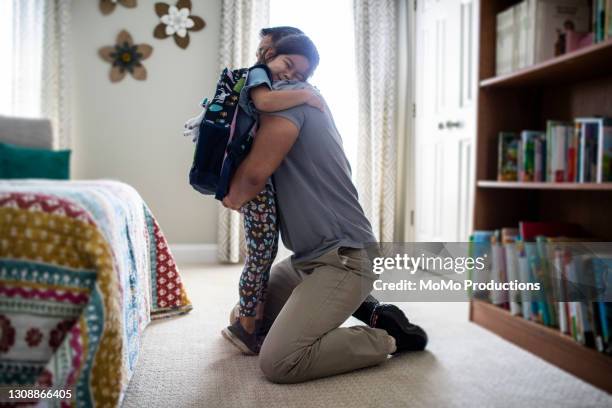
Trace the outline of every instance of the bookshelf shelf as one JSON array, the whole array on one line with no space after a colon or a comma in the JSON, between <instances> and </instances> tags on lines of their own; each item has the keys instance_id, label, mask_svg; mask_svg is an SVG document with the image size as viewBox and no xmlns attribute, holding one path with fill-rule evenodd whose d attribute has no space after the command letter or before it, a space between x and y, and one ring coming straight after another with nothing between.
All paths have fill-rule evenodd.
<instances>
[{"instance_id":1,"label":"bookshelf shelf","mask_svg":"<svg viewBox=\"0 0 612 408\"><path fill-rule=\"evenodd\" d=\"M612 358L580 345L568 336L546 326L512 315L506 310L480 300L472 300L470 310L470 320L475 323L495 333L505 339L557 366L612 394Z\"/></svg>"},{"instance_id":2,"label":"bookshelf shelf","mask_svg":"<svg viewBox=\"0 0 612 408\"><path fill-rule=\"evenodd\" d=\"M612 191L612 183L573 183L567 182L563 183L541 182L520 182L506 181L484 180L479 180L476 185L481 188L519 189L553 190L563 190L574 191L578 190L591 191Z\"/></svg>"},{"instance_id":3,"label":"bookshelf shelf","mask_svg":"<svg viewBox=\"0 0 612 408\"><path fill-rule=\"evenodd\" d=\"M612 242L612 183L497 182L498 133L545 129L548 120L571 121L578 117L612 117L612 40L593 45L507 75L496 76L496 14L516 4L520 0L489 0L480 2L480 28L478 65L479 75L475 153L476 168L473 225L473 230L494 230L506 227L517 227L520 221L563 221L580 226L586 234L602 242ZM612 357L583 346L559 331L512 315L506 310L479 300L472 300L470 307L470 320L566 371L612 394Z\"/></svg>"},{"instance_id":4,"label":"bookshelf shelf","mask_svg":"<svg viewBox=\"0 0 612 408\"><path fill-rule=\"evenodd\" d=\"M485 79L480 82L480 87L484 89L499 87L512 87L534 85L540 86L561 83L569 83L577 81L582 81L604 75L609 75L612 68L612 39L604 42L586 47L582 49L545 61L509 74L497 76Z\"/></svg>"}]
</instances>

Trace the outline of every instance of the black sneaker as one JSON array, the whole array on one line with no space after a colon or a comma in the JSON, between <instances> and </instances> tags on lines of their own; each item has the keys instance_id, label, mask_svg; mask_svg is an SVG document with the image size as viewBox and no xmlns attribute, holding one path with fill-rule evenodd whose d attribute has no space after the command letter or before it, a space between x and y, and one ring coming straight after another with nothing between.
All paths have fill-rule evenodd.
<instances>
[{"instance_id":1,"label":"black sneaker","mask_svg":"<svg viewBox=\"0 0 612 408\"><path fill-rule=\"evenodd\" d=\"M244 354L251 355L258 355L263 341L258 334L258 330L252 333L248 333L242 326L239 321L235 321L233 324L222 330L222 335L228 340Z\"/></svg>"},{"instance_id":2,"label":"black sneaker","mask_svg":"<svg viewBox=\"0 0 612 408\"><path fill-rule=\"evenodd\" d=\"M390 304L378 304L375 308L372 314L370 324L371 327L383 329L390 335L395 338L397 348L396 353L404 351L421 351L425 349L428 339L426 332L420 327L410 323L406 316L397 306Z\"/></svg>"}]
</instances>

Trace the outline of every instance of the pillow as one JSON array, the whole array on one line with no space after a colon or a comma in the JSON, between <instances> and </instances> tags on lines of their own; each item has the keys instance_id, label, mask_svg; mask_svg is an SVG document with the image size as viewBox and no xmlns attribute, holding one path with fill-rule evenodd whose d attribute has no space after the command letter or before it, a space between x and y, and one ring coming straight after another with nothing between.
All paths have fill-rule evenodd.
<instances>
[{"instance_id":1,"label":"pillow","mask_svg":"<svg viewBox=\"0 0 612 408\"><path fill-rule=\"evenodd\" d=\"M4 143L0 143L0 178L7 179L35 178L58 179L69 179L70 156L71 150L54 151L45 149L30 148Z\"/></svg>"}]
</instances>

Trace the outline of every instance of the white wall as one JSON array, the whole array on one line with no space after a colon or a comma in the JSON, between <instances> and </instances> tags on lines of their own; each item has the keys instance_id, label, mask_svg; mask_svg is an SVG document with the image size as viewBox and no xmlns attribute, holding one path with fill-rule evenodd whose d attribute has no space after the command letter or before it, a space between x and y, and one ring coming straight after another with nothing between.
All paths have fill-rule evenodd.
<instances>
[{"instance_id":1,"label":"white wall","mask_svg":"<svg viewBox=\"0 0 612 408\"><path fill-rule=\"evenodd\" d=\"M213 92L218 74L218 53L221 7L221 1L194 0L193 14L203 17L207 25L202 31L190 33L191 43L186 50L180 49L171 38L160 40L153 37L153 31L158 22L154 9L155 0L139 0L135 10L118 6L112 14L105 16L98 11L98 0L73 1L74 72L73 143L72 176L76 179L108 178L121 180L134 186L149 205L171 243L212 243L216 242L217 204L213 198L201 196L188 185L187 176L193 152L193 144L181 135L181 127L186 119L198 113L198 104L203 96ZM148 75L147 81L136 81L128 74L120 83L111 83L108 79L110 64L102 60L97 54L100 47L114 44L116 36L123 28L131 33L135 43L147 43L153 46L153 54L144 62Z\"/></svg>"}]
</instances>

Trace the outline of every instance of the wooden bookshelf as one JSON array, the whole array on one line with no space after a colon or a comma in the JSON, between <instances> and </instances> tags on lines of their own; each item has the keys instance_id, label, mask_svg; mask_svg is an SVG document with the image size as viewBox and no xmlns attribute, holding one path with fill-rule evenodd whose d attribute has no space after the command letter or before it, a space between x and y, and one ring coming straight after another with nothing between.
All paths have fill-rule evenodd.
<instances>
[{"instance_id":1,"label":"wooden bookshelf","mask_svg":"<svg viewBox=\"0 0 612 408\"><path fill-rule=\"evenodd\" d=\"M607 358L593 349L587 348L576 342L570 337L554 329L512 315L506 310L479 300L473 300L470 306L470 320L489 330L494 332L505 339L584 380L612 394L612 358Z\"/></svg>"},{"instance_id":2,"label":"wooden bookshelf","mask_svg":"<svg viewBox=\"0 0 612 408\"><path fill-rule=\"evenodd\" d=\"M488 0L480 2L479 78L476 150L476 185L474 203L474 230L493 230L505 227L518 227L519 221L564 221L580 225L587 234L601 241L612 241L612 185L608 183L579 183L497 182L497 139L499 131L513 131L545 129L547 119L570 121L575 118L599 115L612 117L612 41L600 43L503 76L495 76L496 24L497 13L519 2L518 0ZM471 301L470 320L486 328L555 365L608 392L612 392L612 358L585 347L557 331L512 315L505 310L481 301Z\"/></svg>"},{"instance_id":3,"label":"wooden bookshelf","mask_svg":"<svg viewBox=\"0 0 612 408\"><path fill-rule=\"evenodd\" d=\"M595 78L600 75L608 75L612 67L612 40L607 41L589 46L561 56L524 68L512 73L485 79L480 82L481 88L498 87L509 87L563 83L583 81L588 78Z\"/></svg>"}]
</instances>

